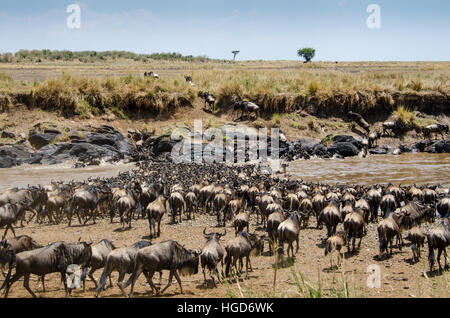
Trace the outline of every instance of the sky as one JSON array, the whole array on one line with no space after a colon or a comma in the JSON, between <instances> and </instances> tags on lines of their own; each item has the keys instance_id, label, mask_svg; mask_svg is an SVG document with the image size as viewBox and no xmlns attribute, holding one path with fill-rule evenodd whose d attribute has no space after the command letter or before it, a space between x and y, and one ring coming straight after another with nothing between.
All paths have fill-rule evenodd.
<instances>
[{"instance_id":1,"label":"sky","mask_svg":"<svg viewBox=\"0 0 450 318\"><path fill-rule=\"evenodd\" d=\"M21 0L7 1L1 0L0 5L0 52L15 52L21 49L82 50L124 50L138 53L177 52L187 55L206 55L211 58L232 59L231 50L241 50L238 60L297 60L297 49L304 47L316 48L316 61L450 61L450 1L446 0L314 0L164 0L81 0ZM77 4L81 7L80 15L81 29L68 28L67 20L71 13L67 13L67 7L71 4ZM380 28L369 28L366 21L374 12L366 12L371 3L380 7Z\"/></svg>"}]
</instances>

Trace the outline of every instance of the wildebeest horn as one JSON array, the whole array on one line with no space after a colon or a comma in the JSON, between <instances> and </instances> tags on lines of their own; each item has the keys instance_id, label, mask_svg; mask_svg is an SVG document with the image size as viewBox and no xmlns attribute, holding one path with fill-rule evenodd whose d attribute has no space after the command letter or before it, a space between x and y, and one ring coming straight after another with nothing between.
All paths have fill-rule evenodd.
<instances>
[{"instance_id":1,"label":"wildebeest horn","mask_svg":"<svg viewBox=\"0 0 450 318\"><path fill-rule=\"evenodd\" d=\"M206 237L207 236L210 235L206 233L206 228L205 226L203 233Z\"/></svg>"}]
</instances>

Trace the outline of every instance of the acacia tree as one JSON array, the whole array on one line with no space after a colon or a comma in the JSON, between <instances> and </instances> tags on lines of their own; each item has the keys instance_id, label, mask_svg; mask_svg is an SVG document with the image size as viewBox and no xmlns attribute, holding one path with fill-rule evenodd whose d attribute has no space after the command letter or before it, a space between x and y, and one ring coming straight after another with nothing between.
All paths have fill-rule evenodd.
<instances>
[{"instance_id":1,"label":"acacia tree","mask_svg":"<svg viewBox=\"0 0 450 318\"><path fill-rule=\"evenodd\" d=\"M232 51L232 53L234 56L233 60L237 59L236 58L236 55L240 53L240 51L234 50L236 51Z\"/></svg>"},{"instance_id":2,"label":"acacia tree","mask_svg":"<svg viewBox=\"0 0 450 318\"><path fill-rule=\"evenodd\" d=\"M313 48L301 48L303 49L299 49L298 52L297 51L299 57L303 57L305 60L304 64L309 62L314 58L316 50Z\"/></svg>"}]
</instances>

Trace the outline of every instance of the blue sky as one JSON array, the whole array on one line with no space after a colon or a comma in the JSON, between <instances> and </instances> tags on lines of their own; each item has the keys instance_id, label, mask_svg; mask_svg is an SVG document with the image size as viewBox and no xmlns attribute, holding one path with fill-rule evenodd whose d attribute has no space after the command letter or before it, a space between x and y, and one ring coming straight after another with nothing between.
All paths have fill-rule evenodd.
<instances>
[{"instance_id":1,"label":"blue sky","mask_svg":"<svg viewBox=\"0 0 450 318\"><path fill-rule=\"evenodd\" d=\"M413 0L326 0L307 1L299 0L167 0L163 1L145 0L85 0L81 1L69 0L17 0L0 2L0 52L14 52L20 49L85 50L124 50L145 53L176 51L188 55L206 55L213 58L232 58L231 51L235 49L242 51L238 58L242 60L269 59L297 59L296 52L299 47L313 47L317 49L316 60L363 61L371 60L386 61L436 60L441 61L450 61L450 0L417 1ZM81 7L81 29L70 29L66 27L67 5L77 2ZM369 4L378 4L381 9L381 29L369 29L365 23L369 15L366 11Z\"/></svg>"}]
</instances>

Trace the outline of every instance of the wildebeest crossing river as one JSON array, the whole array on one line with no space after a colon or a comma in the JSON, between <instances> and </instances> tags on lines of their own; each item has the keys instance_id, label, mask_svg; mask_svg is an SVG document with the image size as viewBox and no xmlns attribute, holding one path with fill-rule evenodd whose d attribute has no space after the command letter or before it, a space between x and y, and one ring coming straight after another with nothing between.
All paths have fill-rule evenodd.
<instances>
[{"instance_id":1,"label":"wildebeest crossing river","mask_svg":"<svg viewBox=\"0 0 450 318\"><path fill-rule=\"evenodd\" d=\"M441 184L445 186L450 186L450 154L420 154L404 154L399 156L385 155L379 155L364 159L356 157L352 158L325 160L321 159L303 160L292 162L287 170L288 174L295 178L299 178L305 181L320 182L331 184L358 184L365 185L390 183L407 185L414 184ZM106 165L75 169L64 166L23 166L6 169L0 169L0 191L16 187L23 188L29 185L45 185L53 181L62 181L67 182L73 180L77 181L100 177L111 177L134 168L134 164L123 164L111 165Z\"/></svg>"}]
</instances>

